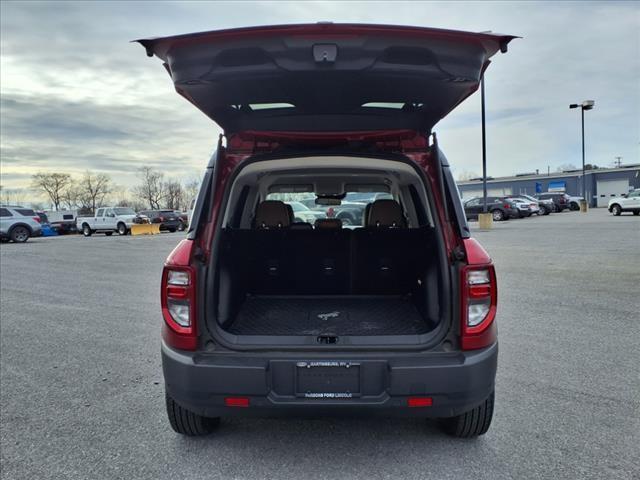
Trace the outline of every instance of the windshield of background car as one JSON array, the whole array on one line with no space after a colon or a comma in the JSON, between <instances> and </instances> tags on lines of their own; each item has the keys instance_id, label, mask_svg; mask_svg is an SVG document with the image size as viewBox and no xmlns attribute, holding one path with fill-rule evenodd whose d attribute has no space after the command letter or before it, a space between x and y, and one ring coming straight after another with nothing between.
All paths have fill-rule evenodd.
<instances>
[{"instance_id":1,"label":"windshield of background car","mask_svg":"<svg viewBox=\"0 0 640 480\"><path fill-rule=\"evenodd\" d=\"M269 193L266 198L268 200L279 200L291 206L294 212L294 221L314 224L317 219L336 218L341 220L343 227L352 228L364 226L364 211L368 204L380 199L393 199L392 195L387 192L347 192L344 199L337 205L329 206L316 204L316 195L309 192L279 193Z\"/></svg>"},{"instance_id":2,"label":"windshield of background car","mask_svg":"<svg viewBox=\"0 0 640 480\"><path fill-rule=\"evenodd\" d=\"M129 208L114 208L114 211L116 215L135 215L135 211L133 209Z\"/></svg>"}]
</instances>

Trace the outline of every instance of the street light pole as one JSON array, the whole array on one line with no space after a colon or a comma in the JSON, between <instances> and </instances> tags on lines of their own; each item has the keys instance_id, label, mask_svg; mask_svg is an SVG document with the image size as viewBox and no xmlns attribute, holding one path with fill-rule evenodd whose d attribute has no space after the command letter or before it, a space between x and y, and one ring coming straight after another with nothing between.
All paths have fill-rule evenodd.
<instances>
[{"instance_id":1,"label":"street light pole","mask_svg":"<svg viewBox=\"0 0 640 480\"><path fill-rule=\"evenodd\" d=\"M586 194L585 173L585 145L584 122L584 108L581 108L581 112L582 146L582 196L586 201Z\"/></svg>"},{"instance_id":2,"label":"street light pole","mask_svg":"<svg viewBox=\"0 0 640 480\"><path fill-rule=\"evenodd\" d=\"M569 108L572 109L577 108L581 108L581 123L582 157L582 196L585 203L587 203L586 192L586 186L585 163L585 141L584 118L584 114L585 110L590 110L594 108L595 102L592 100L586 100L579 104L570 104ZM586 204L585 206L585 212L586 210Z\"/></svg>"},{"instance_id":3,"label":"street light pole","mask_svg":"<svg viewBox=\"0 0 640 480\"><path fill-rule=\"evenodd\" d=\"M486 180L487 182L486 161L486 134L485 111L485 98L484 75L481 80L481 113L482 135L482 166L483 188L483 213L487 213L487 187Z\"/></svg>"}]
</instances>

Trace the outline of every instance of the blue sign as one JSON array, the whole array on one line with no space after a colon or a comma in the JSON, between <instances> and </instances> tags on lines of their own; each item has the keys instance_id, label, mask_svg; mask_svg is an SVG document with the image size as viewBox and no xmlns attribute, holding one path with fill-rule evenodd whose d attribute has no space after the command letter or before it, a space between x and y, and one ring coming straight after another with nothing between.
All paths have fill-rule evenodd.
<instances>
[{"instance_id":1,"label":"blue sign","mask_svg":"<svg viewBox=\"0 0 640 480\"><path fill-rule=\"evenodd\" d=\"M540 182L536 182L535 187L535 192L538 193L542 193L542 184Z\"/></svg>"},{"instance_id":2,"label":"blue sign","mask_svg":"<svg viewBox=\"0 0 640 480\"><path fill-rule=\"evenodd\" d=\"M552 181L554 182L549 182L548 187L548 191L550 192L554 191L558 192L562 192L566 191L566 181Z\"/></svg>"}]
</instances>

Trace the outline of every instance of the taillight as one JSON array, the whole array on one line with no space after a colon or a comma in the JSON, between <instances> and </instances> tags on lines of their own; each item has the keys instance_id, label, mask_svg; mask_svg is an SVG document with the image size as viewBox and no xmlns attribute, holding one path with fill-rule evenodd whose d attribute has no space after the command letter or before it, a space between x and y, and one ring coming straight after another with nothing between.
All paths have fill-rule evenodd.
<instances>
[{"instance_id":1,"label":"taillight","mask_svg":"<svg viewBox=\"0 0 640 480\"><path fill-rule=\"evenodd\" d=\"M510 205L508 204L504 204L503 207L505 209L509 209L510 207Z\"/></svg>"},{"instance_id":2,"label":"taillight","mask_svg":"<svg viewBox=\"0 0 640 480\"><path fill-rule=\"evenodd\" d=\"M160 222L164 222L165 220L166 219L162 216L159 217Z\"/></svg>"},{"instance_id":3,"label":"taillight","mask_svg":"<svg viewBox=\"0 0 640 480\"><path fill-rule=\"evenodd\" d=\"M335 214L335 209L333 207L329 207L326 212L326 216L329 218L332 218Z\"/></svg>"},{"instance_id":4,"label":"taillight","mask_svg":"<svg viewBox=\"0 0 640 480\"><path fill-rule=\"evenodd\" d=\"M463 350L470 350L484 348L494 343L497 338L497 330L495 320L497 304L497 284L495 270L490 258L475 239L464 239L467 254L468 264L461 269L461 315L462 319L461 332L461 345Z\"/></svg>"},{"instance_id":5,"label":"taillight","mask_svg":"<svg viewBox=\"0 0 640 480\"><path fill-rule=\"evenodd\" d=\"M193 242L185 239L180 242L168 257L163 270L161 288L161 304L164 321L163 332L163 337L166 343L174 348L186 350L195 350L197 345L195 308L196 292L196 280L195 271L190 265Z\"/></svg>"},{"instance_id":6,"label":"taillight","mask_svg":"<svg viewBox=\"0 0 640 480\"><path fill-rule=\"evenodd\" d=\"M38 222L36 223L41 223L41 221L40 217L36 216L34 217L32 217L34 221Z\"/></svg>"}]
</instances>

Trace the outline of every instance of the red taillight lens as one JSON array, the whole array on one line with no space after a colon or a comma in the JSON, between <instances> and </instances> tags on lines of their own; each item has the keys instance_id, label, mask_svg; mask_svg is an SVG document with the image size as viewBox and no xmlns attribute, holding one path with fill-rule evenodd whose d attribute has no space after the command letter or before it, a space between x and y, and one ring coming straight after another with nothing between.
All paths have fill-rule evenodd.
<instances>
[{"instance_id":1,"label":"red taillight lens","mask_svg":"<svg viewBox=\"0 0 640 480\"><path fill-rule=\"evenodd\" d=\"M197 345L195 308L196 292L195 271L190 265L191 253L193 246L193 242L189 240L183 240L167 258L162 276L161 293L161 301L163 317L165 322L163 329L163 337L166 343L175 348L186 350L195 350Z\"/></svg>"},{"instance_id":2,"label":"red taillight lens","mask_svg":"<svg viewBox=\"0 0 640 480\"><path fill-rule=\"evenodd\" d=\"M34 221L38 222L36 223L41 223L41 221L40 217L36 216L34 217L32 217Z\"/></svg>"},{"instance_id":3,"label":"red taillight lens","mask_svg":"<svg viewBox=\"0 0 640 480\"><path fill-rule=\"evenodd\" d=\"M503 207L505 209L509 209L510 207L510 205L508 204L504 204Z\"/></svg>"},{"instance_id":4,"label":"red taillight lens","mask_svg":"<svg viewBox=\"0 0 640 480\"><path fill-rule=\"evenodd\" d=\"M484 348L494 343L497 338L497 331L495 321L497 305L497 286L495 270L488 255L476 241L472 239L464 240L467 253L467 257L469 264L461 269L461 345L463 350L470 350Z\"/></svg>"},{"instance_id":5,"label":"red taillight lens","mask_svg":"<svg viewBox=\"0 0 640 480\"><path fill-rule=\"evenodd\" d=\"M429 407L433 405L433 401L431 397L409 397L407 400L407 406L411 408Z\"/></svg>"},{"instance_id":6,"label":"red taillight lens","mask_svg":"<svg viewBox=\"0 0 640 480\"><path fill-rule=\"evenodd\" d=\"M332 218L334 216L335 212L334 208L333 207L329 207L326 212L326 216L329 218Z\"/></svg>"},{"instance_id":7,"label":"red taillight lens","mask_svg":"<svg viewBox=\"0 0 640 480\"><path fill-rule=\"evenodd\" d=\"M227 397L223 400L225 401L225 405L229 407L236 407L245 408L249 407L250 401L248 397Z\"/></svg>"}]
</instances>

